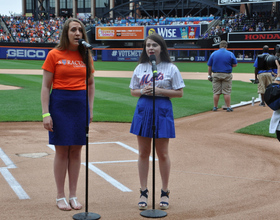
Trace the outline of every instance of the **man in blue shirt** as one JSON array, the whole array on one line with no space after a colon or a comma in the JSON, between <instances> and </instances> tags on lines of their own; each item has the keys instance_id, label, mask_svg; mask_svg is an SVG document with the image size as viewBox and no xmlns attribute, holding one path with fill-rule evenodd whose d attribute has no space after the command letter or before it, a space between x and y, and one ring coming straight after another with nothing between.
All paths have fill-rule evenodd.
<instances>
[{"instance_id":1,"label":"man in blue shirt","mask_svg":"<svg viewBox=\"0 0 280 220\"><path fill-rule=\"evenodd\" d=\"M261 96L261 103L258 105L265 107L264 98L264 94L266 89L268 85L272 83L273 79L273 70L271 69L267 69L266 70L265 65L263 69L259 64L258 59L259 61L259 56L255 61L253 66L255 67L255 82L258 82L258 92ZM262 55L269 55L269 46L265 45L264 47L263 45L263 51Z\"/></svg>"},{"instance_id":2,"label":"man in blue shirt","mask_svg":"<svg viewBox=\"0 0 280 220\"><path fill-rule=\"evenodd\" d=\"M233 110L230 105L231 101L232 79L232 67L236 67L237 65L237 60L234 54L231 52L227 50L227 42L224 40L220 42L219 50L215 51L211 54L207 64L208 66L208 81L212 81L213 89L213 94L214 104L213 111L217 111L218 107L219 98L221 94L223 94L226 106L227 106L227 112L232 112ZM213 77L212 75L213 72Z\"/></svg>"}]
</instances>

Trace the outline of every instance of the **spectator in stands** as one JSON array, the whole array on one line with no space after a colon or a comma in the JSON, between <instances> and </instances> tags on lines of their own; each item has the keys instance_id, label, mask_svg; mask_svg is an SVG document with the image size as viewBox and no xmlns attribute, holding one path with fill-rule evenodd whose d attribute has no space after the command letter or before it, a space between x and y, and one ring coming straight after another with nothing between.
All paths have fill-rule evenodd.
<instances>
[{"instance_id":1,"label":"spectator in stands","mask_svg":"<svg viewBox=\"0 0 280 220\"><path fill-rule=\"evenodd\" d=\"M46 20L35 21L33 17L2 16L9 30L5 35L2 31L2 36L0 37L0 41L10 41L32 43L38 43L48 42L59 43L59 36L57 36L57 30L59 35L62 28L62 25L65 20L65 17L57 17ZM270 16L270 12L262 13L255 11L250 21L245 14L241 13L231 14L229 17L226 13L221 21L221 24L219 24L206 33L202 33L205 39L225 33L236 31L262 31L267 30L271 31L276 30L280 31L279 16L279 12L274 12L272 16ZM96 26L127 26L144 25L142 26L151 25L167 25L190 24L197 22L212 22L208 20L204 21L199 19L198 21L186 21L183 19L194 18L191 14L180 19L177 15L168 18L146 17L137 18L136 22L134 21L134 17L117 17L116 19L110 18L101 19L96 17L93 19L87 18L82 21L85 23ZM212 13L209 17L213 17Z\"/></svg>"},{"instance_id":2,"label":"spectator in stands","mask_svg":"<svg viewBox=\"0 0 280 220\"><path fill-rule=\"evenodd\" d=\"M20 42L41 43L48 41L51 41L57 43L59 38L55 33L60 30L65 19L63 17L61 18L58 17L54 19L52 17L50 20L46 21L40 20L41 21L36 21L31 17L6 17L8 16L4 17L3 18L9 30L16 42Z\"/></svg>"},{"instance_id":3,"label":"spectator in stands","mask_svg":"<svg viewBox=\"0 0 280 220\"><path fill-rule=\"evenodd\" d=\"M208 80L212 81L213 86L213 90L214 96L213 94L214 104L213 111L217 111L218 107L219 98L221 94L223 94L225 102L227 108L227 112L232 112L233 110L231 107L231 101L232 79L232 67L236 67L237 65L237 60L235 56L232 52L228 51L227 50L227 42L224 40L220 42L220 49L216 51L215 51L211 54L207 64L208 66ZM212 75L213 72L213 77Z\"/></svg>"}]
</instances>

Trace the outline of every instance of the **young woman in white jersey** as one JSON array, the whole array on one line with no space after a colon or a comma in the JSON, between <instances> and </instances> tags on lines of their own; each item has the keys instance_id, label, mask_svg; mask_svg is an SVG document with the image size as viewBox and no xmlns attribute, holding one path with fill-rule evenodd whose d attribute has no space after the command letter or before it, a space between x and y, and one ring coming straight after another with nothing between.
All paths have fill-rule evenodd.
<instances>
[{"instance_id":1,"label":"young woman in white jersey","mask_svg":"<svg viewBox=\"0 0 280 220\"><path fill-rule=\"evenodd\" d=\"M142 210L147 209L148 197L148 191L147 186L149 166L149 158L151 151L151 146L153 135L152 124L153 126L153 77L152 66L149 60L150 55L155 55L158 75L155 80L155 128L155 147L159 162L160 173L162 182L160 208L166 210L169 206L169 193L168 186L170 171L170 161L168 152L169 138L175 138L175 131L172 104L169 98L182 97L183 95L183 89L185 86L184 82L178 69L171 61L168 53L167 46L163 38L159 35L157 33L150 35L145 39L142 53L139 60L139 64L135 69L130 83L131 95L136 97L140 97L137 104L131 126L130 132L137 135L138 145L139 151L138 166L140 182L140 200L138 204L139 209Z\"/></svg>"}]
</instances>

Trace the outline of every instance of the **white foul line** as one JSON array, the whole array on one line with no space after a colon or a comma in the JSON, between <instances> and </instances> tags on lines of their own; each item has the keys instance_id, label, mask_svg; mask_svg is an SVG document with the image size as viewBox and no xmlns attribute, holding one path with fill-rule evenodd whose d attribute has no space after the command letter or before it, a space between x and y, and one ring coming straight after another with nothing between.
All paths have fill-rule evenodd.
<instances>
[{"instance_id":1,"label":"white foul line","mask_svg":"<svg viewBox=\"0 0 280 220\"><path fill-rule=\"evenodd\" d=\"M15 164L11 161L11 160L4 152L0 147L0 157L7 167L8 168L16 168Z\"/></svg>"},{"instance_id":2,"label":"white foul line","mask_svg":"<svg viewBox=\"0 0 280 220\"><path fill-rule=\"evenodd\" d=\"M88 168L104 179L115 187L119 189L124 192L131 192L132 190L122 184L115 179L110 176L92 164L102 164L119 163L136 162L139 160L120 160L118 161L107 161L93 162L89 162L88 164ZM96 142L88 144L117 144L124 148L133 152L137 154L139 154L139 151L121 142ZM55 151L55 149L54 145L47 145L48 147L54 151ZM150 155L149 160L152 161L153 159L152 155L151 157ZM81 164L86 166L86 163L83 163Z\"/></svg>"},{"instance_id":3,"label":"white foul line","mask_svg":"<svg viewBox=\"0 0 280 220\"><path fill-rule=\"evenodd\" d=\"M4 178L16 194L19 198L20 199L30 199L30 198L26 192L25 192L21 186L9 171L8 169L13 168L17 168L16 166L11 160L4 152L0 147L0 157L7 167L0 167L0 172Z\"/></svg>"},{"instance_id":4,"label":"white foul line","mask_svg":"<svg viewBox=\"0 0 280 220\"><path fill-rule=\"evenodd\" d=\"M91 144L112 144L110 143L114 144L117 144L137 154L139 154L139 151L121 142L95 142L93 143L88 143ZM153 157L151 155L149 158L150 161L153 161ZM157 159L154 160L157 161ZM106 163L105 161L104 163Z\"/></svg>"},{"instance_id":5,"label":"white foul line","mask_svg":"<svg viewBox=\"0 0 280 220\"><path fill-rule=\"evenodd\" d=\"M138 160L122 160L118 161L105 161L95 162L91 162L91 164L103 164L118 163L125 163L138 162Z\"/></svg>"},{"instance_id":6,"label":"white foul line","mask_svg":"<svg viewBox=\"0 0 280 220\"><path fill-rule=\"evenodd\" d=\"M9 171L7 168L0 168L0 171L3 176L13 190L19 198L20 199L30 199L30 198L13 176Z\"/></svg>"},{"instance_id":7,"label":"white foul line","mask_svg":"<svg viewBox=\"0 0 280 220\"><path fill-rule=\"evenodd\" d=\"M133 191L131 190L113 178L95 166L90 163L89 162L88 166L90 170L91 170L103 178L108 182L120 190L124 192L129 192ZM81 164L85 165L87 164L83 163Z\"/></svg>"}]
</instances>

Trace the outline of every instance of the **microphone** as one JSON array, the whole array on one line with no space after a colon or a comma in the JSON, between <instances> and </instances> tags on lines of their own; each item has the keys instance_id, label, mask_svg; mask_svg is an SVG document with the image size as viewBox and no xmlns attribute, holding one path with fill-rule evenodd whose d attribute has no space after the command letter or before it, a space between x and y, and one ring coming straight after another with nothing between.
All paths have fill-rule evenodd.
<instances>
[{"instance_id":1,"label":"microphone","mask_svg":"<svg viewBox=\"0 0 280 220\"><path fill-rule=\"evenodd\" d=\"M77 42L79 42L79 45L81 45L85 47L87 49L92 49L92 46L83 39L81 39Z\"/></svg>"},{"instance_id":2,"label":"microphone","mask_svg":"<svg viewBox=\"0 0 280 220\"><path fill-rule=\"evenodd\" d=\"M154 76L157 76L157 70L156 61L156 57L153 53L152 55L150 55L149 59L152 64L152 71Z\"/></svg>"}]
</instances>

